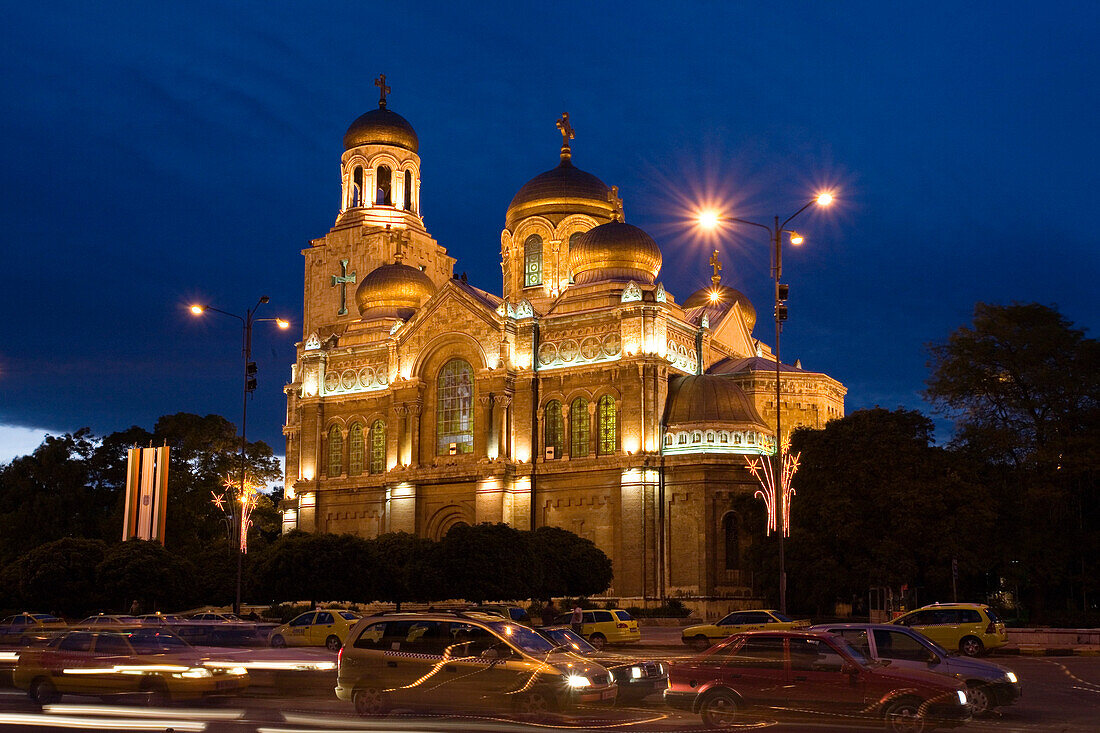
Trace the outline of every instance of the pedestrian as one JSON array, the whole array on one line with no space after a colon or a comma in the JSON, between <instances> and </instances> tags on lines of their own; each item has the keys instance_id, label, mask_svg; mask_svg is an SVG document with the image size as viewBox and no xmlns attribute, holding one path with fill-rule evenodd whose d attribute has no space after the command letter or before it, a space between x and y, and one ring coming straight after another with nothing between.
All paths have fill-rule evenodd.
<instances>
[{"instance_id":1,"label":"pedestrian","mask_svg":"<svg viewBox=\"0 0 1100 733\"><path fill-rule=\"evenodd\" d=\"M141 612L141 607L139 601L135 599L132 603L129 611L129 615L134 616L138 616Z\"/></svg>"},{"instance_id":2,"label":"pedestrian","mask_svg":"<svg viewBox=\"0 0 1100 733\"><path fill-rule=\"evenodd\" d=\"M549 626L554 624L559 613L559 609L554 604L553 600L549 599L543 607L541 614L542 624L544 626Z\"/></svg>"},{"instance_id":3,"label":"pedestrian","mask_svg":"<svg viewBox=\"0 0 1100 733\"><path fill-rule=\"evenodd\" d=\"M583 612L578 602L575 606L572 612L571 619L571 626L574 632L578 634L582 634L582 628Z\"/></svg>"}]
</instances>

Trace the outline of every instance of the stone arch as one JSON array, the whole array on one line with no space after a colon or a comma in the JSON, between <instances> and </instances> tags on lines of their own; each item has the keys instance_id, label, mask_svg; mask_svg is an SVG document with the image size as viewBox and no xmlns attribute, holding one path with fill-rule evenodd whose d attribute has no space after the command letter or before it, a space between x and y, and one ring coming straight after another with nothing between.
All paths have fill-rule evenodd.
<instances>
[{"instance_id":1,"label":"stone arch","mask_svg":"<svg viewBox=\"0 0 1100 733\"><path fill-rule=\"evenodd\" d=\"M577 232L585 232L599 225L599 222L594 218L590 216L582 214L572 214L563 219L555 228L554 238L562 240L564 242L568 242L570 236Z\"/></svg>"},{"instance_id":2,"label":"stone arch","mask_svg":"<svg viewBox=\"0 0 1100 733\"><path fill-rule=\"evenodd\" d=\"M426 536L439 542L454 526L462 524L470 525L474 523L472 517L467 510L457 504L450 504L435 511L428 520Z\"/></svg>"}]
</instances>

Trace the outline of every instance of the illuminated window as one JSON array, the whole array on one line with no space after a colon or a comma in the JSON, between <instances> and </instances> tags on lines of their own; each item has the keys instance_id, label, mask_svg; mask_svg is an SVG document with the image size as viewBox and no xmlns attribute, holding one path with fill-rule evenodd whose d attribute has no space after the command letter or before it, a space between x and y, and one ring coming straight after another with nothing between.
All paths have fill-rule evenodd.
<instances>
[{"instance_id":1,"label":"illuminated window","mask_svg":"<svg viewBox=\"0 0 1100 733\"><path fill-rule=\"evenodd\" d=\"M572 401L570 408L570 423L571 439L570 454L572 458L587 457L589 453L589 436L590 432L588 408L588 401L581 396Z\"/></svg>"},{"instance_id":2,"label":"illuminated window","mask_svg":"<svg viewBox=\"0 0 1100 733\"><path fill-rule=\"evenodd\" d=\"M404 180L404 210L413 211L412 199L413 191L412 181L413 175L411 170L405 171Z\"/></svg>"},{"instance_id":3,"label":"illuminated window","mask_svg":"<svg viewBox=\"0 0 1100 733\"><path fill-rule=\"evenodd\" d=\"M527 238L524 245L525 277L524 286L527 287L540 285L542 282L542 240L540 236L536 235L532 235Z\"/></svg>"},{"instance_id":4,"label":"illuminated window","mask_svg":"<svg viewBox=\"0 0 1100 733\"><path fill-rule=\"evenodd\" d=\"M693 444L697 444L701 442L701 434L697 432L692 434L692 442Z\"/></svg>"},{"instance_id":5,"label":"illuminated window","mask_svg":"<svg viewBox=\"0 0 1100 733\"><path fill-rule=\"evenodd\" d=\"M357 166L354 171L353 176L353 180L349 200L349 207L358 207L362 205L362 193L364 185L363 173L363 168Z\"/></svg>"},{"instance_id":6,"label":"illuminated window","mask_svg":"<svg viewBox=\"0 0 1100 733\"><path fill-rule=\"evenodd\" d=\"M468 363L460 359L453 359L445 364L441 370L437 382L437 455L448 455L453 443L458 454L471 453L473 445L473 382L472 369Z\"/></svg>"},{"instance_id":7,"label":"illuminated window","mask_svg":"<svg viewBox=\"0 0 1100 733\"><path fill-rule=\"evenodd\" d=\"M599 400L597 405L598 455L609 455L616 452L616 409L614 397L605 394Z\"/></svg>"},{"instance_id":8,"label":"illuminated window","mask_svg":"<svg viewBox=\"0 0 1100 733\"><path fill-rule=\"evenodd\" d=\"M380 420L376 420L372 425L370 431L370 455L369 470L371 474L379 474L383 472L385 468L386 438L385 433L385 423Z\"/></svg>"},{"instance_id":9,"label":"illuminated window","mask_svg":"<svg viewBox=\"0 0 1100 733\"><path fill-rule=\"evenodd\" d=\"M376 203L382 205L392 205L392 193L391 189L392 177L391 169L385 165L380 165L377 169L377 186Z\"/></svg>"},{"instance_id":10,"label":"illuminated window","mask_svg":"<svg viewBox=\"0 0 1100 733\"><path fill-rule=\"evenodd\" d=\"M553 458L562 458L564 435L563 426L562 407L561 403L555 399L547 403L544 416L545 448L554 448Z\"/></svg>"},{"instance_id":11,"label":"illuminated window","mask_svg":"<svg viewBox=\"0 0 1100 733\"><path fill-rule=\"evenodd\" d=\"M721 443L728 443L728 434L724 432L723 432L721 433L720 434L719 439Z\"/></svg>"},{"instance_id":12,"label":"illuminated window","mask_svg":"<svg viewBox=\"0 0 1100 733\"><path fill-rule=\"evenodd\" d=\"M349 451L348 474L354 476L359 475L363 472L364 454L364 443L363 428L361 424L357 422L352 425L349 431L348 442Z\"/></svg>"},{"instance_id":13,"label":"illuminated window","mask_svg":"<svg viewBox=\"0 0 1100 733\"><path fill-rule=\"evenodd\" d=\"M664 445L668 446L672 444L672 437L670 434L666 434L664 441Z\"/></svg>"},{"instance_id":14,"label":"illuminated window","mask_svg":"<svg viewBox=\"0 0 1100 733\"><path fill-rule=\"evenodd\" d=\"M678 444L682 445L687 443L687 438L686 434L680 434L678 438Z\"/></svg>"},{"instance_id":15,"label":"illuminated window","mask_svg":"<svg viewBox=\"0 0 1100 733\"><path fill-rule=\"evenodd\" d=\"M328 477L338 477L342 472L343 440L342 434L339 427L335 425L330 428L328 439Z\"/></svg>"},{"instance_id":16,"label":"illuminated window","mask_svg":"<svg viewBox=\"0 0 1100 733\"><path fill-rule=\"evenodd\" d=\"M714 442L714 434L710 432L708 432L706 436L706 440L709 444Z\"/></svg>"},{"instance_id":17,"label":"illuminated window","mask_svg":"<svg viewBox=\"0 0 1100 733\"><path fill-rule=\"evenodd\" d=\"M740 547L738 525L738 516L731 512L726 514L723 520L723 530L725 553L725 569L731 571L740 569Z\"/></svg>"}]
</instances>

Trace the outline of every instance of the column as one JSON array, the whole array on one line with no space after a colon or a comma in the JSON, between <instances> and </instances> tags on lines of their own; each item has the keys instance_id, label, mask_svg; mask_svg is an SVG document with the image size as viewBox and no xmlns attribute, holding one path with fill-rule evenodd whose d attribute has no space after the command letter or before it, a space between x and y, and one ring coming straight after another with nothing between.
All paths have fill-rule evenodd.
<instances>
[{"instance_id":1,"label":"column","mask_svg":"<svg viewBox=\"0 0 1100 733\"><path fill-rule=\"evenodd\" d=\"M475 414L474 419L474 455L480 458L487 456L488 452L490 423L489 417L490 411L490 398L487 393L479 394L474 405ZM486 392L479 386L478 393Z\"/></svg>"},{"instance_id":2,"label":"column","mask_svg":"<svg viewBox=\"0 0 1100 733\"><path fill-rule=\"evenodd\" d=\"M410 442L411 446L409 463L411 467L416 468L420 467L420 422L421 404L418 402L408 405L411 426L410 433Z\"/></svg>"},{"instance_id":3,"label":"column","mask_svg":"<svg viewBox=\"0 0 1100 733\"><path fill-rule=\"evenodd\" d=\"M508 416L511 402L511 398L507 396L503 396L496 399L497 404L494 407L497 413L497 418L496 429L498 441L498 456L502 458L509 458L511 454L508 427Z\"/></svg>"},{"instance_id":4,"label":"column","mask_svg":"<svg viewBox=\"0 0 1100 733\"><path fill-rule=\"evenodd\" d=\"M589 456L593 457L597 455L598 437L598 426L596 418L597 404L597 400L590 400L588 403L589 429Z\"/></svg>"},{"instance_id":5,"label":"column","mask_svg":"<svg viewBox=\"0 0 1100 733\"><path fill-rule=\"evenodd\" d=\"M570 406L563 402L562 406L563 438L563 455L560 457L565 460L569 460L571 453L571 446L572 432L570 418Z\"/></svg>"}]
</instances>

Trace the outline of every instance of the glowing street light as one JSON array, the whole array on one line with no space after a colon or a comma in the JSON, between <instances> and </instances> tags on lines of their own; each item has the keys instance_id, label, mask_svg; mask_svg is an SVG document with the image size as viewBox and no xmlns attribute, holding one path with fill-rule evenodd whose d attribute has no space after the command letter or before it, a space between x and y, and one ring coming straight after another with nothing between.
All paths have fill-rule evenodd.
<instances>
[{"instance_id":1,"label":"glowing street light","mask_svg":"<svg viewBox=\"0 0 1100 733\"><path fill-rule=\"evenodd\" d=\"M790 286L781 283L783 234L787 235L792 245L801 245L805 237L786 227L797 217L814 204L825 208L834 202L833 192L820 192L781 223L778 216L774 217L773 224L769 225L735 217L728 217L713 209L705 209L698 212L696 219L699 228L706 231L716 231L722 222L748 225L767 231L772 245L772 274L774 282L775 357L776 379L776 448L773 467L770 473L772 486L770 495L766 483L762 480L765 490L763 494L769 510L769 531L777 530L779 544L779 604L781 612L786 612L786 584L784 538L789 532L789 500L794 491L789 488L790 478L797 469L797 456L792 467L784 458L784 446L782 437L780 336L783 322L788 318L787 300ZM759 479L770 474L750 462L750 471ZM717 302L718 294L716 289L710 296L712 302ZM776 487L775 477L780 478Z\"/></svg>"}]
</instances>

